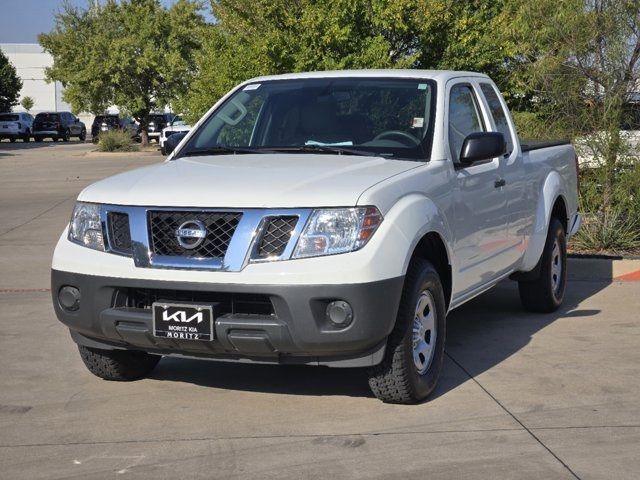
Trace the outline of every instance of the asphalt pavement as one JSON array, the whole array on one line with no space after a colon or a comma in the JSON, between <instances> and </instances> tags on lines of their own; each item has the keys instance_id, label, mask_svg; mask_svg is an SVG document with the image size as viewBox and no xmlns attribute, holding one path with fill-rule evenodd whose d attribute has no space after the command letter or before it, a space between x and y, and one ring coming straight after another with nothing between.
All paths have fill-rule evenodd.
<instances>
[{"instance_id":1,"label":"asphalt pavement","mask_svg":"<svg viewBox=\"0 0 640 480\"><path fill-rule=\"evenodd\" d=\"M522 312L514 283L506 282L450 314L444 371L434 396L419 406L386 405L371 397L363 371L291 366L261 366L164 357L150 378L130 383L105 382L91 375L84 367L66 329L55 319L49 292L49 270L53 248L70 215L76 197L83 187L105 176L163 160L159 153L95 154L91 144L50 142L25 144L1 142L0 147L0 431L0 479L135 478L174 479L577 479L639 479L640 473L640 282L590 280L588 274L568 283L566 303L560 311L546 316Z\"/></svg>"}]
</instances>

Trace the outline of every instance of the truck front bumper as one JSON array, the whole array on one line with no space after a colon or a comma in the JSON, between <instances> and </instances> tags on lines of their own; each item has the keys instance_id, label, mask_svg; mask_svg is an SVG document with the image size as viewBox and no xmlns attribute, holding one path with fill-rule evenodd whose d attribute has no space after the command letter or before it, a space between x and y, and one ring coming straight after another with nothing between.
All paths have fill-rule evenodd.
<instances>
[{"instance_id":1,"label":"truck front bumper","mask_svg":"<svg viewBox=\"0 0 640 480\"><path fill-rule=\"evenodd\" d=\"M162 354L177 354L230 360L284 363L318 364L340 367L358 367L375 365L382 360L387 338L395 323L404 277L357 284L282 285L219 284L107 277L68 272L52 269L52 292L54 308L60 321L68 326L75 343L91 347L106 349L133 349ZM160 338L153 335L151 300L182 301L189 296L193 302L215 299L225 306L214 322L215 340L208 342ZM337 327L326 316L326 306L333 301L346 301L353 310L352 321L345 327ZM76 311L61 307L59 294L64 286L76 287L80 293ZM252 312L252 303L260 307Z\"/></svg>"}]
</instances>

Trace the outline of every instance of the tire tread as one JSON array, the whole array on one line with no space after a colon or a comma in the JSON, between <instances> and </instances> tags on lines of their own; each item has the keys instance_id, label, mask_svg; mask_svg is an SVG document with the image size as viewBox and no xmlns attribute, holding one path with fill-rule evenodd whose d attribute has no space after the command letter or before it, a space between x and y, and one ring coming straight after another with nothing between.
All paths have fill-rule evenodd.
<instances>
[{"instance_id":1,"label":"tire tread","mask_svg":"<svg viewBox=\"0 0 640 480\"><path fill-rule=\"evenodd\" d=\"M157 364L161 357L157 355L152 355L145 352L120 350L102 350L78 345L79 352L84 363L88 370L95 375L106 380L117 381L132 381L143 377L150 373Z\"/></svg>"}]
</instances>

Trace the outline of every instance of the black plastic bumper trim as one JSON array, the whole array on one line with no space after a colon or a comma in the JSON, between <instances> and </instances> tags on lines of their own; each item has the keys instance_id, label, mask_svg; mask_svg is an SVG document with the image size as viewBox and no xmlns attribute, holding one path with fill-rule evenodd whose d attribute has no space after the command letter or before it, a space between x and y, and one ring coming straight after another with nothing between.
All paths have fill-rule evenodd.
<instances>
[{"instance_id":1,"label":"black plastic bumper trim","mask_svg":"<svg viewBox=\"0 0 640 480\"><path fill-rule=\"evenodd\" d=\"M60 321L68 326L76 343L97 348L125 348L167 354L230 359L245 359L270 363L290 363L323 364L337 366L363 366L375 364L382 360L386 338L393 328L403 285L404 277L360 284L318 285L270 285L216 284L132 279L97 276L52 270L52 292L54 308ZM151 310L134 308L113 308L114 293L120 288L128 288L258 294L268 296L274 307L275 315L224 314L215 319L215 340L211 342L196 342L153 337ZM325 313L326 305L333 300L347 301L353 308L353 320L347 328L339 329L328 323ZM62 309L58 301L58 291L67 284L80 289L82 299L78 311L70 312Z\"/></svg>"}]
</instances>

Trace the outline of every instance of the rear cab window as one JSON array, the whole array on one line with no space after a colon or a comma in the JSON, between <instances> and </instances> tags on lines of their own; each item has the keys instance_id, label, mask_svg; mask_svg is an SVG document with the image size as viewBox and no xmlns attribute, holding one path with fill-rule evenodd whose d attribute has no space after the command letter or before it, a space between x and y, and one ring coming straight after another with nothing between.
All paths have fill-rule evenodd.
<instances>
[{"instance_id":1,"label":"rear cab window","mask_svg":"<svg viewBox=\"0 0 640 480\"><path fill-rule=\"evenodd\" d=\"M0 122L15 122L19 120L19 119L18 115L12 114L4 114L0 115Z\"/></svg>"},{"instance_id":2,"label":"rear cab window","mask_svg":"<svg viewBox=\"0 0 640 480\"><path fill-rule=\"evenodd\" d=\"M511 153L513 151L514 145L512 134L507 117L507 115L500 101L498 94L492 85L488 83L480 83L480 87L489 107L490 113L493 119L498 132L503 133L507 146L507 153Z\"/></svg>"}]
</instances>

